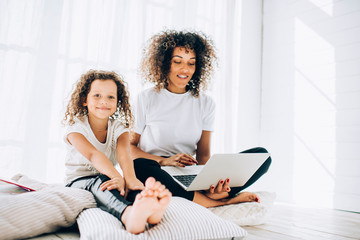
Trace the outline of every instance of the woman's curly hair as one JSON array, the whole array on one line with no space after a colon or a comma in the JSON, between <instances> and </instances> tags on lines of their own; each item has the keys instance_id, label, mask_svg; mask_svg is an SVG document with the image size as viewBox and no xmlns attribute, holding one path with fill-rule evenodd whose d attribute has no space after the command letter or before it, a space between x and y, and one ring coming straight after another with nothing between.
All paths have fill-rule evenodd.
<instances>
[{"instance_id":1,"label":"woman's curly hair","mask_svg":"<svg viewBox=\"0 0 360 240\"><path fill-rule=\"evenodd\" d=\"M168 86L169 82L168 76L170 71L172 54L176 47L184 47L195 52L196 56L196 66L194 74L186 87L186 90L191 92L193 96L198 97L200 90L200 86L205 90L209 82L214 70L214 64L217 65L218 61L213 43L206 35L201 32L187 32L181 31L167 30L153 36L148 42L148 45L144 48L140 71L144 80L155 84L155 88L159 90Z\"/></svg>"},{"instance_id":2,"label":"woman's curly hair","mask_svg":"<svg viewBox=\"0 0 360 240\"><path fill-rule=\"evenodd\" d=\"M120 120L125 127L131 127L133 123L133 117L131 112L129 98L129 94L126 88L125 84L126 84L120 76L114 72L110 71L93 70L89 70L87 73L83 74L79 80L75 83L74 88L75 88L71 96L71 98L67 106L64 119L63 120L63 124L71 125L75 123L74 118L83 119L84 116L88 116L88 108L83 104L86 102L87 96L90 91L91 84L96 80L112 80L116 83L117 87L117 108L114 114L109 117L112 119L116 119Z\"/></svg>"}]
</instances>

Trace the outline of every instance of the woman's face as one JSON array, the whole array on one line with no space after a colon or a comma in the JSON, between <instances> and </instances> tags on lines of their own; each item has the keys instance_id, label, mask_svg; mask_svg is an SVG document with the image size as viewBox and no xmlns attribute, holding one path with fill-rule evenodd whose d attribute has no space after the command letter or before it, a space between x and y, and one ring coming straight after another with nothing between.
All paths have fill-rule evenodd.
<instances>
[{"instance_id":1,"label":"woman's face","mask_svg":"<svg viewBox=\"0 0 360 240\"><path fill-rule=\"evenodd\" d=\"M186 93L186 86L191 79L195 71L196 65L195 66L196 60L196 56L195 52L191 50L184 47L176 47L173 52L171 60L171 65L169 75L169 83L167 89L174 93Z\"/></svg>"}]
</instances>

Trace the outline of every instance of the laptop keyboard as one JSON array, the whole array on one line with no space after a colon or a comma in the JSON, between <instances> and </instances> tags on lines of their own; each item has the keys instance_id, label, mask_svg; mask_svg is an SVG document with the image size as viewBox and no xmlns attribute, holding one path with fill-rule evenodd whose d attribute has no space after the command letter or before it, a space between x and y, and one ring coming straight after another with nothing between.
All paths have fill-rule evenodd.
<instances>
[{"instance_id":1,"label":"laptop keyboard","mask_svg":"<svg viewBox=\"0 0 360 240\"><path fill-rule=\"evenodd\" d=\"M174 175L173 177L177 179L179 181L184 185L187 187L190 185L197 175L196 174L194 175Z\"/></svg>"}]
</instances>

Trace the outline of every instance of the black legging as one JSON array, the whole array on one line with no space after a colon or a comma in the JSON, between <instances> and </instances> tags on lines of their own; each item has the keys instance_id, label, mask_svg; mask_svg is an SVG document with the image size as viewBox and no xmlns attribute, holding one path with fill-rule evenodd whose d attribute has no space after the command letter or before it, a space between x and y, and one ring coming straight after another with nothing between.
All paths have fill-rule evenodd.
<instances>
[{"instance_id":1,"label":"black legging","mask_svg":"<svg viewBox=\"0 0 360 240\"><path fill-rule=\"evenodd\" d=\"M194 191L187 191L182 188L166 171L162 170L160 164L156 161L148 159L142 158L138 158L134 160L134 166L136 175L139 180L145 183L146 179L151 176L162 183L171 192L173 196L177 196L185 198L192 201L194 197ZM258 180L261 176L267 172L270 166L271 162L271 157L269 157L253 175L243 186L239 187L233 187L229 193L229 197L232 197L238 193L251 185ZM241 152L242 153L266 153L268 152L265 148L257 147Z\"/></svg>"},{"instance_id":2,"label":"black legging","mask_svg":"<svg viewBox=\"0 0 360 240\"><path fill-rule=\"evenodd\" d=\"M100 185L107 181L111 179L105 175L100 174L96 176L88 176L79 178L66 185L68 187L73 187L78 188L89 191L93 194L96 201L98 207L116 217L121 221L121 217L126 207L130 205L134 202L136 195L141 191L130 191L125 199L120 193L117 189L101 191Z\"/></svg>"}]
</instances>

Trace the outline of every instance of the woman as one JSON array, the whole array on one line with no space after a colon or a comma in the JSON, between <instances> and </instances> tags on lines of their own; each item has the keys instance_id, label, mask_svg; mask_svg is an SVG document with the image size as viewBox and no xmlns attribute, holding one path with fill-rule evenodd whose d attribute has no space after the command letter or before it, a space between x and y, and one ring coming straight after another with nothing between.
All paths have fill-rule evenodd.
<instances>
[{"instance_id":1,"label":"woman","mask_svg":"<svg viewBox=\"0 0 360 240\"><path fill-rule=\"evenodd\" d=\"M154 88L147 89L139 94L136 111L134 132L132 134L130 150L133 157L136 174L139 180L145 181L147 177L152 176L166 186L174 196L180 196L186 198L206 207L211 207L242 202L260 201L255 193L243 192L236 194L253 183L266 172L271 162L270 157L265 163L243 187L230 189L229 185L230 179L220 179L216 187L212 185L207 192L187 192L171 178L165 171L161 170L160 166L181 166L196 164L205 164L210 157L210 141L214 123L215 107L214 101L208 96L200 92L201 88L205 89L213 71L213 65L218 62L212 42L204 34L197 32L164 31L152 37L149 46L145 49L142 61L141 71L145 80L155 84ZM248 152L267 152L262 148L248 150Z\"/></svg>"}]
</instances>

